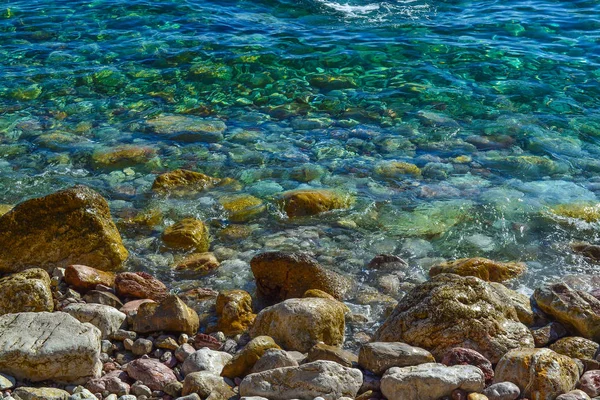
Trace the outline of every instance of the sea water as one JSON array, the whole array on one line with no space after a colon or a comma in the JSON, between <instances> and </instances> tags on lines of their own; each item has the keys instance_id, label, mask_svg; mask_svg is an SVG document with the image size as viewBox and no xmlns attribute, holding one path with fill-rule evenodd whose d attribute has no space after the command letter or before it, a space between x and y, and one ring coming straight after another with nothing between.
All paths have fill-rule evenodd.
<instances>
[{"instance_id":1,"label":"sea water","mask_svg":"<svg viewBox=\"0 0 600 400\"><path fill-rule=\"evenodd\" d=\"M249 260L262 250L310 251L323 265L352 277L359 287L353 305L367 316L376 316L388 298L401 298L405 286L364 267L375 254L393 253L409 261L406 281L425 280L429 267L443 259L478 256L527 262L528 272L510 286L523 291L570 274L595 274L599 267L571 250L573 241L598 242L600 229L600 5L599 1L509 0L502 1L362 0L94 0L9 0L0 4L0 204L10 205L77 184L85 184L104 194L131 255L126 268L156 273L177 292L197 287L254 289ZM212 249L223 264L210 275L186 275L171 268L183 254L165 249L159 237L165 227L189 215L207 221L212 235ZM330 188L354 197L352 208L290 221L276 203L282 192L300 188ZM156 174L183 167L217 177L234 179L235 184L186 196L158 196L150 190ZM231 221L223 206L222 197L244 194L261 200L267 209L242 221ZM204 126L202 135L173 135L191 124ZM161 132L150 129L148 121L161 121Z\"/></svg>"}]
</instances>

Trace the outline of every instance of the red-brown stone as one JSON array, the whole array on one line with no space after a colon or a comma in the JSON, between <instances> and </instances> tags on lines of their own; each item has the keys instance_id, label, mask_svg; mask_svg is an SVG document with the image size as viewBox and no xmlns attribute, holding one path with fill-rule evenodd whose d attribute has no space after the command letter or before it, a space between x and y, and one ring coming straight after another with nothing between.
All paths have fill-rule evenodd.
<instances>
[{"instance_id":1,"label":"red-brown stone","mask_svg":"<svg viewBox=\"0 0 600 400\"><path fill-rule=\"evenodd\" d=\"M98 284L110 287L114 286L115 278L115 274L111 272L107 272L83 265L69 265L65 270L65 281L76 290L83 291L93 290Z\"/></svg>"},{"instance_id":2,"label":"red-brown stone","mask_svg":"<svg viewBox=\"0 0 600 400\"><path fill-rule=\"evenodd\" d=\"M144 272L124 272L117 275L115 281L116 292L120 297L125 298L151 299L157 301L163 299L168 293L167 287L160 281L149 274Z\"/></svg>"}]
</instances>

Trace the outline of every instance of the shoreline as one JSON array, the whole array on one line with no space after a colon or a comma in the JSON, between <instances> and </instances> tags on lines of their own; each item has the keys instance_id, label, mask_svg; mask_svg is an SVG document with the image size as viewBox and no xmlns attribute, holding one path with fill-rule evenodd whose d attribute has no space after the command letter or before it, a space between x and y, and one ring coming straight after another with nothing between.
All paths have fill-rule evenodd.
<instances>
[{"instance_id":1,"label":"shoreline","mask_svg":"<svg viewBox=\"0 0 600 400\"><path fill-rule=\"evenodd\" d=\"M528 269L524 263L499 262L477 257L439 263L430 270L428 278L411 281L410 264L396 255L380 254L365 266L367 270L405 277L406 293L399 301L382 303L386 308L374 331L353 330L370 322L353 303L343 303L355 289L352 279L324 267L307 252L262 252L249 260L256 289L252 294L240 289L220 291L199 287L186 293L173 294L162 282L146 272L121 272L127 254L104 198L89 188L79 186L25 202L0 217L0 239L7 251L0 255L0 291L4 300L0 305L0 380L5 398L108 399L134 400L183 398L242 399L366 399L412 400L456 398L470 400L519 398L588 399L579 392L558 397L577 388L600 394L595 378L600 372L596 354L600 345L600 292L575 289L564 283L548 284L536 289L530 298L501 284L516 279ZM210 252L209 229L201 221L189 218L175 223L161 234L166 246L194 251L180 265L184 268L209 271L219 268L218 261ZM333 192L294 191L282 200L284 209L290 215L317 215L348 203ZM176 172L163 178L181 188L206 183L206 175ZM36 393L32 387L49 383L58 389ZM588 256L594 256L596 248L588 245L575 248ZM242 208L231 207L234 213L257 206L244 200ZM44 268L27 268L35 263Z\"/></svg>"}]
</instances>

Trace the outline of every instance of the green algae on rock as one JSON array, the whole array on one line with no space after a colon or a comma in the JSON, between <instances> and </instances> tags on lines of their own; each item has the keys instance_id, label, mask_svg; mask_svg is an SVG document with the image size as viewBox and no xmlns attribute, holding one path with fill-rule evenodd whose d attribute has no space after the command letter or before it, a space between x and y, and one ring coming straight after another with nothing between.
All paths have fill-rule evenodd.
<instances>
[{"instance_id":1,"label":"green algae on rock","mask_svg":"<svg viewBox=\"0 0 600 400\"><path fill-rule=\"evenodd\" d=\"M85 264L101 270L120 270L129 253L124 247L119 233L111 218L107 202L100 194L84 186L77 186L39 198L30 200L19 204L0 218L0 246L3 250L0 254L0 272L14 272L36 265L50 271L53 267L65 267L71 264Z\"/></svg>"}]
</instances>

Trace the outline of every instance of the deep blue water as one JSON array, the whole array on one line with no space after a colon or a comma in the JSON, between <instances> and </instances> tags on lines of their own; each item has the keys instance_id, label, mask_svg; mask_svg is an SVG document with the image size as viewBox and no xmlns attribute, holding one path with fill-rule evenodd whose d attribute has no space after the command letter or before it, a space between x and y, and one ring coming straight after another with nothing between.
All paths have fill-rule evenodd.
<instances>
[{"instance_id":1,"label":"deep blue water","mask_svg":"<svg viewBox=\"0 0 600 400\"><path fill-rule=\"evenodd\" d=\"M88 184L107 197L131 254L127 268L154 271L180 290L196 286L253 288L247 261L260 250L311 250L324 265L354 276L367 289L374 286L397 298L402 294L381 284L388 278L365 273L364 265L375 253L396 253L408 259L417 277L440 258L475 256L528 262L529 273L513 285L524 289L570 273L595 273L598 267L570 251L571 241L599 241L600 139L600 1L329 1L325 0L201 1L41 1L4 1L0 6L0 203L11 204L78 183ZM239 192L257 197L267 203L267 211L243 223L249 234L244 240L229 240L219 233L231 223L220 202L230 189L210 190L188 198L162 198L151 194L150 187L157 173L183 167L240 181ZM210 222L214 252L225 262L216 274L196 280L169 271L179 254L163 250L159 235L166 225L190 214ZM282 215L275 202L282 191L306 187L334 188L357 198L352 209L292 222ZM177 123L226 124L223 134L187 140L154 132L146 121L184 115L167 129L177 130ZM135 214L158 210L164 219L151 227L140 227L131 221ZM394 162L415 164L421 173L403 173ZM587 211L587 220L574 218L573 207ZM102 156L117 151L121 153L104 162Z\"/></svg>"}]
</instances>

